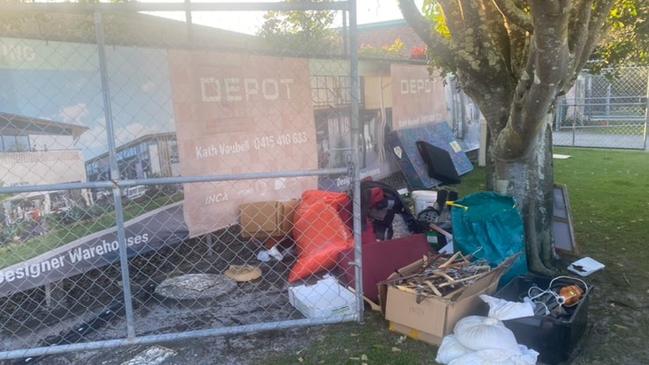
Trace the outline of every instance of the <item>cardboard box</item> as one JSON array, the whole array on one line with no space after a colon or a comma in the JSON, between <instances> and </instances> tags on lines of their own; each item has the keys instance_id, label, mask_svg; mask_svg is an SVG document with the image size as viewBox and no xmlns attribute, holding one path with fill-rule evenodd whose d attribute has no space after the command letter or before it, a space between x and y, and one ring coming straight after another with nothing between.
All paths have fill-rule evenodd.
<instances>
[{"instance_id":1,"label":"cardboard box","mask_svg":"<svg viewBox=\"0 0 649 365\"><path fill-rule=\"evenodd\" d=\"M402 334L412 339L439 346L441 344L442 338L428 333L417 330L407 326L403 325L390 321L389 324L389 331L396 332Z\"/></svg>"},{"instance_id":2,"label":"cardboard box","mask_svg":"<svg viewBox=\"0 0 649 365\"><path fill-rule=\"evenodd\" d=\"M299 203L299 200L284 201L286 202L275 201L271 201L242 204L240 207L240 215L241 233L242 237L247 238L253 237L263 239L274 237L282 237L290 234L293 224L293 218L294 212Z\"/></svg>"},{"instance_id":3,"label":"cardboard box","mask_svg":"<svg viewBox=\"0 0 649 365\"><path fill-rule=\"evenodd\" d=\"M495 292L500 278L513 262L512 257L498 267L479 278L472 284L444 297L426 297L418 304L416 294L403 291L385 283L381 284L379 288L382 308L386 319L390 321L390 329L406 335L432 344L439 345L443 337L452 332L457 321L464 317L478 312L483 303L479 297L480 294L491 294ZM423 262L421 259L399 270L399 274L392 274L387 281L403 276L414 274L421 269Z\"/></svg>"}]
</instances>

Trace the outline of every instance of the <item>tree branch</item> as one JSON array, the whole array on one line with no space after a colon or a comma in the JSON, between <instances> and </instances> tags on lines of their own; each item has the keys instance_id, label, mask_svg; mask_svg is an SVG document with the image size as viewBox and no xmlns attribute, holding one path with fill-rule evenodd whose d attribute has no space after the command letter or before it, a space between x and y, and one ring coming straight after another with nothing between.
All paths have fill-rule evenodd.
<instances>
[{"instance_id":1,"label":"tree branch","mask_svg":"<svg viewBox=\"0 0 649 365\"><path fill-rule=\"evenodd\" d=\"M515 89L514 96L509 115L511 120L521 120L525 100L529 90L532 85L534 76L534 69L536 57L535 42L530 42L528 49L528 59L524 70L522 71Z\"/></svg>"},{"instance_id":2,"label":"tree branch","mask_svg":"<svg viewBox=\"0 0 649 365\"><path fill-rule=\"evenodd\" d=\"M506 19L502 17L496 5L490 0L481 0L478 12L481 18L485 19L486 30L487 38L491 44L490 48L486 51L490 53L490 60L499 73L503 77L507 77L507 81L503 81L511 84L513 89L517 77L512 74L510 41L509 34L506 27Z\"/></svg>"},{"instance_id":3,"label":"tree branch","mask_svg":"<svg viewBox=\"0 0 649 365\"><path fill-rule=\"evenodd\" d=\"M533 32L534 28L530 16L517 6L513 1L509 0L492 0L503 16L511 23L531 33Z\"/></svg>"},{"instance_id":4,"label":"tree branch","mask_svg":"<svg viewBox=\"0 0 649 365\"><path fill-rule=\"evenodd\" d=\"M515 98L507 125L499 135L495 148L495 154L498 159L505 160L515 160L527 155L544 123L551 106L554 101L562 81L567 75L569 53L568 46L568 28L569 14L566 0L550 1L550 0L532 2L532 17L536 31L533 37L534 52L530 52L527 70L533 61L533 75L527 75L528 71L523 74L516 89L517 94Z\"/></svg>"},{"instance_id":5,"label":"tree branch","mask_svg":"<svg viewBox=\"0 0 649 365\"><path fill-rule=\"evenodd\" d=\"M399 0L399 6L405 19L419 37L427 44L430 49L434 50L440 61L446 66L452 69L454 68L454 59L449 42L441 37L438 33L434 32L432 23L422 15L417 6L415 5L414 0Z\"/></svg>"},{"instance_id":6,"label":"tree branch","mask_svg":"<svg viewBox=\"0 0 649 365\"><path fill-rule=\"evenodd\" d=\"M453 38L462 38L466 26L463 11L458 0L439 0L437 1L440 6L447 26Z\"/></svg>"},{"instance_id":7,"label":"tree branch","mask_svg":"<svg viewBox=\"0 0 649 365\"><path fill-rule=\"evenodd\" d=\"M519 28L515 29L509 29L510 53L510 65L512 71L512 75L516 78L519 78L524 68L529 55L528 50L531 39L530 33L526 32Z\"/></svg>"},{"instance_id":8,"label":"tree branch","mask_svg":"<svg viewBox=\"0 0 649 365\"><path fill-rule=\"evenodd\" d=\"M584 48L579 57L575 62L574 72L577 73L581 70L588 60L598 43L607 24L606 21L614 3L614 0L600 0L594 4L594 8L592 11L588 28L588 37L585 43Z\"/></svg>"},{"instance_id":9,"label":"tree branch","mask_svg":"<svg viewBox=\"0 0 649 365\"><path fill-rule=\"evenodd\" d=\"M591 20L591 11L593 0L586 0L579 3L579 8L575 9L576 11L574 18L571 21L572 28L569 36L569 48L574 58L571 70L574 74L579 59L580 61L589 36L589 28Z\"/></svg>"}]
</instances>

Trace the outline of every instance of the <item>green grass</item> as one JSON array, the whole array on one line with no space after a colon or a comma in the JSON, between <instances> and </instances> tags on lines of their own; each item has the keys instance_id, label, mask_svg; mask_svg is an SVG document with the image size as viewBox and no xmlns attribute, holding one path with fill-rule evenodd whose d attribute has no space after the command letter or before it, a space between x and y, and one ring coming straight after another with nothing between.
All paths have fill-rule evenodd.
<instances>
[{"instance_id":1,"label":"green grass","mask_svg":"<svg viewBox=\"0 0 649 365\"><path fill-rule=\"evenodd\" d=\"M590 256L606 264L606 270L589 278L596 287L591 297L589 320L591 325L575 364L649 364L649 316L645 316L649 301L649 153L640 152L557 148L555 152L573 156L566 160L555 160L555 181L568 186L577 241L582 254ZM296 352L279 354L266 360L267 364L399 364L433 364L437 348L410 339L400 342L401 336L389 332L385 321L375 313L366 313L364 325L346 324L324 327L320 337L309 347ZM484 189L484 170L478 169L467 177L459 188L462 195ZM368 361L360 361L363 354L367 357Z\"/></svg>"},{"instance_id":2,"label":"green grass","mask_svg":"<svg viewBox=\"0 0 649 365\"><path fill-rule=\"evenodd\" d=\"M568 185L575 225L575 234L582 253L603 262L607 266L605 271L593 276L592 283L596 285L589 314L594 327L587 339L582 353L576 364L649 364L649 353L645 345L649 339L649 320L643 311L649 298L649 153L639 152L561 149L559 153L572 154L573 158L555 162L556 181Z\"/></svg>"},{"instance_id":3,"label":"green grass","mask_svg":"<svg viewBox=\"0 0 649 365\"><path fill-rule=\"evenodd\" d=\"M393 334L386 329L387 324L380 316L370 312L365 317L364 325L350 324L341 324L324 327L322 336L309 347L292 352L271 356L261 363L271 365L298 364L345 364L349 365L376 364L408 365L417 364L435 364L435 349L426 343L406 339L406 337Z\"/></svg>"},{"instance_id":4,"label":"green grass","mask_svg":"<svg viewBox=\"0 0 649 365\"><path fill-rule=\"evenodd\" d=\"M642 136L644 132L644 125L632 124L634 125L621 125L599 126L578 126L575 128L576 134L585 133L591 134L610 135L621 135L638 136ZM572 127L566 126L559 131L572 133Z\"/></svg>"},{"instance_id":5,"label":"green grass","mask_svg":"<svg viewBox=\"0 0 649 365\"><path fill-rule=\"evenodd\" d=\"M53 249L80 238L105 229L115 226L115 214L112 209L92 220L81 221L68 225L64 225L51 224L51 229L46 235L33 238L25 242L11 244L0 247L0 269L39 255ZM170 196L163 196L150 200L144 200L129 202L124 207L124 219L129 220L147 212L172 203L182 199L182 193L177 193Z\"/></svg>"}]
</instances>

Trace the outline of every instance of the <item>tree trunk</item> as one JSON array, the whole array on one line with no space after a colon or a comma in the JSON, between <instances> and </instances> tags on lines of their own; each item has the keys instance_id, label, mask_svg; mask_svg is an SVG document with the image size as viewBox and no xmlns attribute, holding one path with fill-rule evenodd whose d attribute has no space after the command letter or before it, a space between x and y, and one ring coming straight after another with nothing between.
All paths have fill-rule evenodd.
<instances>
[{"instance_id":1,"label":"tree trunk","mask_svg":"<svg viewBox=\"0 0 649 365\"><path fill-rule=\"evenodd\" d=\"M496 192L514 197L523 218L525 230L528 265L531 271L544 274L551 274L554 266L553 261L552 241L553 189L552 132L548 123L543 123L543 129L539 134L530 153L521 160L507 161L500 159L496 156L492 156L493 172L490 182ZM552 115L548 114L548 121L552 121Z\"/></svg>"}]
</instances>

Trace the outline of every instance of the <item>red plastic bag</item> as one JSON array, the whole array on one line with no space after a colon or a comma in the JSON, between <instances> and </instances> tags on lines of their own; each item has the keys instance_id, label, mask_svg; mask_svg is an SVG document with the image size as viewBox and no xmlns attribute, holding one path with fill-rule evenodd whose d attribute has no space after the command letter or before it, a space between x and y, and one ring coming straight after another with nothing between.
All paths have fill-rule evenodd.
<instances>
[{"instance_id":1,"label":"red plastic bag","mask_svg":"<svg viewBox=\"0 0 649 365\"><path fill-rule=\"evenodd\" d=\"M317 190L309 190L302 193L301 203L306 204L311 204L320 201L324 202L333 207L338 213L343 222L352 230L352 202L350 197L347 193L332 192Z\"/></svg>"},{"instance_id":2,"label":"red plastic bag","mask_svg":"<svg viewBox=\"0 0 649 365\"><path fill-rule=\"evenodd\" d=\"M317 191L308 191L303 194L302 200L295 213L293 234L296 244L299 259L293 267L289 276L289 282L294 282L326 269L331 269L336 265L340 253L353 246L353 237L351 231L340 216L339 211L345 209L349 202L349 198L346 194Z\"/></svg>"}]
</instances>

